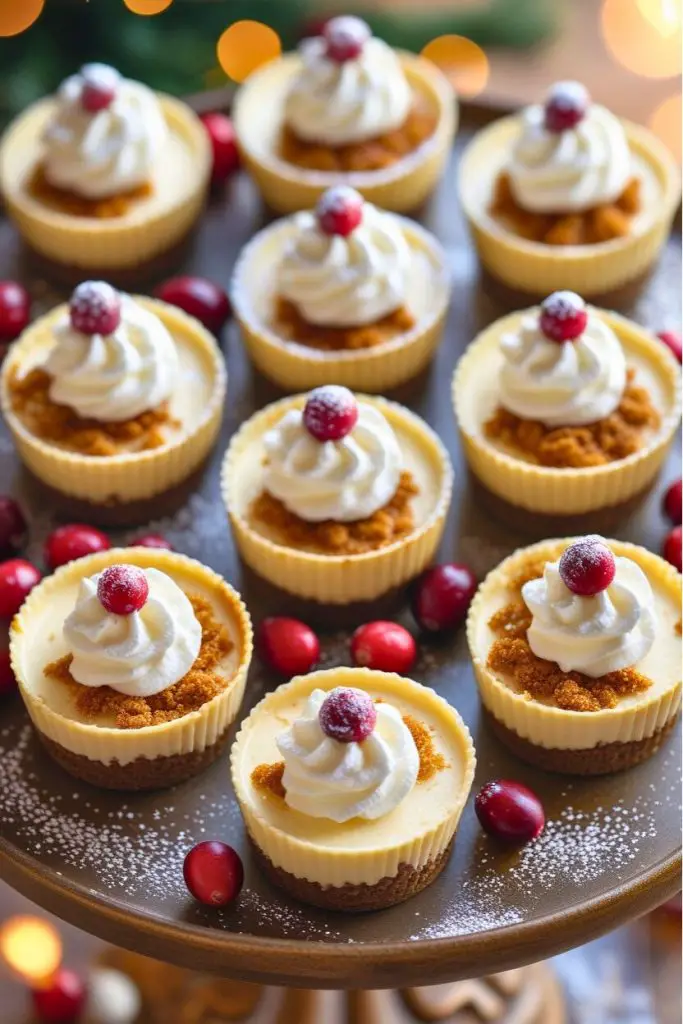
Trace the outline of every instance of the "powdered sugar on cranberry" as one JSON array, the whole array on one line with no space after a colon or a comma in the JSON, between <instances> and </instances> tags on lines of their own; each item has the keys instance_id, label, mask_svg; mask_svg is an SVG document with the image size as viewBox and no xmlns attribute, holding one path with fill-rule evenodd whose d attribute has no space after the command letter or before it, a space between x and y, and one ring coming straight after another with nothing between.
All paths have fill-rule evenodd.
<instances>
[{"instance_id":1,"label":"powdered sugar on cranberry","mask_svg":"<svg viewBox=\"0 0 683 1024\"><path fill-rule=\"evenodd\" d=\"M357 402L352 392L347 388L335 385L327 385L314 389L310 394L303 411L303 422L306 429L315 439L321 442L341 440L351 432L356 424L359 415Z\"/></svg>"},{"instance_id":2,"label":"powdered sugar on cranberry","mask_svg":"<svg viewBox=\"0 0 683 1024\"><path fill-rule=\"evenodd\" d=\"M71 323L74 329L84 334L92 334L110 335L119 326L121 319L121 299L119 293L110 285L102 281L86 281L79 285L72 294L69 306Z\"/></svg>"},{"instance_id":3,"label":"powdered sugar on cranberry","mask_svg":"<svg viewBox=\"0 0 683 1024\"><path fill-rule=\"evenodd\" d=\"M586 328L588 317L584 300L576 293L569 291L557 291L545 299L541 305L540 324L541 329L548 339L560 343L568 341L573 341L580 337Z\"/></svg>"},{"instance_id":4,"label":"powdered sugar on cranberry","mask_svg":"<svg viewBox=\"0 0 683 1024\"><path fill-rule=\"evenodd\" d=\"M320 199L316 207L316 213L320 229L326 234L346 237L361 223L363 215L363 197L354 189L347 186L337 186L326 191Z\"/></svg>"}]
</instances>

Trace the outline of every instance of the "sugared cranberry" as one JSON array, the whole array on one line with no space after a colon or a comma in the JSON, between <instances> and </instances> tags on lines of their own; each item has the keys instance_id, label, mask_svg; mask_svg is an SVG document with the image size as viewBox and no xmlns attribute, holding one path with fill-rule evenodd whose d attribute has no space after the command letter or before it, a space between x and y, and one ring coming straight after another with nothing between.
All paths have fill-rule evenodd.
<instances>
[{"instance_id":1,"label":"sugared cranberry","mask_svg":"<svg viewBox=\"0 0 683 1024\"><path fill-rule=\"evenodd\" d=\"M590 97L588 91L581 83L573 81L559 82L552 86L546 99L545 108L545 127L549 132L560 133L574 127L586 116L590 103Z\"/></svg>"},{"instance_id":2,"label":"sugared cranberry","mask_svg":"<svg viewBox=\"0 0 683 1024\"><path fill-rule=\"evenodd\" d=\"M680 364L683 360L683 347L680 333L673 331L662 331L657 334L658 339L664 343L670 350Z\"/></svg>"},{"instance_id":3,"label":"sugared cranberry","mask_svg":"<svg viewBox=\"0 0 683 1024\"><path fill-rule=\"evenodd\" d=\"M326 54L329 59L339 64L356 58L361 55L365 45L371 35L370 29L366 22L356 16L338 16L328 20L323 27L322 34L326 44Z\"/></svg>"},{"instance_id":4,"label":"sugared cranberry","mask_svg":"<svg viewBox=\"0 0 683 1024\"><path fill-rule=\"evenodd\" d=\"M27 290L19 283L9 280L0 280L0 343L5 343L13 340L29 325L31 301Z\"/></svg>"},{"instance_id":5,"label":"sugared cranberry","mask_svg":"<svg viewBox=\"0 0 683 1024\"><path fill-rule=\"evenodd\" d=\"M4 698L15 692L17 685L15 676L11 664L9 650L2 650L0 653L0 699Z\"/></svg>"},{"instance_id":6,"label":"sugared cranberry","mask_svg":"<svg viewBox=\"0 0 683 1024\"><path fill-rule=\"evenodd\" d=\"M172 546L168 540L160 534L154 533L144 534L130 542L130 546L139 546L156 549L169 550L173 550Z\"/></svg>"},{"instance_id":7,"label":"sugared cranberry","mask_svg":"<svg viewBox=\"0 0 683 1024\"><path fill-rule=\"evenodd\" d=\"M336 385L326 385L313 389L309 394L303 413L303 423L310 434L317 440L321 442L341 440L353 430L358 418L358 406L353 393L344 387Z\"/></svg>"},{"instance_id":8,"label":"sugared cranberry","mask_svg":"<svg viewBox=\"0 0 683 1024\"><path fill-rule=\"evenodd\" d=\"M361 626L355 631L351 639L351 653L355 665L376 670L406 674L413 666L417 656L417 647L413 636L403 627L395 622L378 620Z\"/></svg>"},{"instance_id":9,"label":"sugared cranberry","mask_svg":"<svg viewBox=\"0 0 683 1024\"><path fill-rule=\"evenodd\" d=\"M550 295L542 302L539 324L542 331L548 339L558 343L573 341L580 337L586 328L587 320L587 313L584 301L579 295L570 291L559 291Z\"/></svg>"},{"instance_id":10,"label":"sugared cranberry","mask_svg":"<svg viewBox=\"0 0 683 1024\"><path fill-rule=\"evenodd\" d=\"M221 907L230 904L239 896L244 880L244 871L241 859L236 851L227 844L217 841L204 841L192 848L186 856L183 867L184 879L188 889L196 900L209 906Z\"/></svg>"},{"instance_id":11,"label":"sugared cranberry","mask_svg":"<svg viewBox=\"0 0 683 1024\"><path fill-rule=\"evenodd\" d=\"M115 69L105 64L92 63L83 66L81 70L82 83L81 102L83 109L90 113L95 113L108 108L115 99L120 80L120 75Z\"/></svg>"},{"instance_id":12,"label":"sugared cranberry","mask_svg":"<svg viewBox=\"0 0 683 1024\"><path fill-rule=\"evenodd\" d=\"M41 1024L74 1024L81 1015L84 1009L86 1000L86 988L80 977L73 971L62 968L54 976L46 987L32 990L32 999L35 1013Z\"/></svg>"},{"instance_id":13,"label":"sugared cranberry","mask_svg":"<svg viewBox=\"0 0 683 1024\"><path fill-rule=\"evenodd\" d=\"M681 524L683 516L682 501L682 486L683 482L680 478L671 484L664 495L663 504L663 508L665 513L673 524Z\"/></svg>"},{"instance_id":14,"label":"sugared cranberry","mask_svg":"<svg viewBox=\"0 0 683 1024\"><path fill-rule=\"evenodd\" d=\"M83 524L69 524L56 528L48 537L45 544L45 557L48 567L53 571L60 566L79 558L98 552L108 550L111 546L111 541L105 533L93 527Z\"/></svg>"},{"instance_id":15,"label":"sugared cranberry","mask_svg":"<svg viewBox=\"0 0 683 1024\"><path fill-rule=\"evenodd\" d=\"M346 237L362 222L364 200L356 190L346 186L336 186L327 190L321 197L316 207L317 220L321 231L330 236L339 236Z\"/></svg>"},{"instance_id":16,"label":"sugared cranberry","mask_svg":"<svg viewBox=\"0 0 683 1024\"><path fill-rule=\"evenodd\" d=\"M320 644L317 636L310 627L297 619L285 617L269 617L262 622L259 633L259 647L264 660L273 670L288 678L309 672L320 659Z\"/></svg>"},{"instance_id":17,"label":"sugared cranberry","mask_svg":"<svg viewBox=\"0 0 683 1024\"><path fill-rule=\"evenodd\" d=\"M447 563L429 568L417 581L413 590L411 606L414 617L421 629L431 632L440 632L455 627L464 619L477 587L476 579L468 567L457 563Z\"/></svg>"},{"instance_id":18,"label":"sugared cranberry","mask_svg":"<svg viewBox=\"0 0 683 1024\"><path fill-rule=\"evenodd\" d=\"M320 708L319 719L322 730L328 737L343 743L362 742L369 737L375 727L377 715L374 703L368 694L361 690L349 687L338 687L330 691Z\"/></svg>"},{"instance_id":19,"label":"sugared cranberry","mask_svg":"<svg viewBox=\"0 0 683 1024\"><path fill-rule=\"evenodd\" d=\"M608 588L614 580L616 569L614 556L603 540L596 536L589 536L575 543L564 551L559 561L559 574L567 588L576 595L588 597L594 596Z\"/></svg>"},{"instance_id":20,"label":"sugared cranberry","mask_svg":"<svg viewBox=\"0 0 683 1024\"><path fill-rule=\"evenodd\" d=\"M209 137L213 153L212 182L215 185L221 184L239 168L240 162L239 152L232 120L225 115L217 112L213 112L200 115Z\"/></svg>"},{"instance_id":21,"label":"sugared cranberry","mask_svg":"<svg viewBox=\"0 0 683 1024\"><path fill-rule=\"evenodd\" d=\"M111 614L122 615L129 615L142 609L146 602L149 594L149 586L145 572L139 567L128 564L116 564L106 568L99 576L97 588L97 596L104 609Z\"/></svg>"},{"instance_id":22,"label":"sugared cranberry","mask_svg":"<svg viewBox=\"0 0 683 1024\"><path fill-rule=\"evenodd\" d=\"M209 330L218 335L231 313L231 308L227 293L216 284L204 278L186 275L169 279L157 288L155 294L160 299L183 310L198 320Z\"/></svg>"},{"instance_id":23,"label":"sugared cranberry","mask_svg":"<svg viewBox=\"0 0 683 1024\"><path fill-rule=\"evenodd\" d=\"M27 524L23 513L19 505L13 498L0 494L0 555L13 553L20 549L26 539L27 531Z\"/></svg>"},{"instance_id":24,"label":"sugared cranberry","mask_svg":"<svg viewBox=\"0 0 683 1024\"><path fill-rule=\"evenodd\" d=\"M109 335L119 326L121 318L121 301L119 293L110 285L102 281L86 281L77 286L71 297L69 309L71 322L74 329L88 335Z\"/></svg>"},{"instance_id":25,"label":"sugared cranberry","mask_svg":"<svg viewBox=\"0 0 683 1024\"><path fill-rule=\"evenodd\" d=\"M22 559L11 559L0 564L0 618L9 619L15 615L32 589L41 579L40 572L30 563Z\"/></svg>"},{"instance_id":26,"label":"sugared cranberry","mask_svg":"<svg viewBox=\"0 0 683 1024\"><path fill-rule=\"evenodd\" d=\"M682 528L680 524L671 530L667 536L664 543L662 552L665 559L678 570L679 573L683 571L682 564Z\"/></svg>"},{"instance_id":27,"label":"sugared cranberry","mask_svg":"<svg viewBox=\"0 0 683 1024\"><path fill-rule=\"evenodd\" d=\"M524 844L538 837L543 830L545 823L544 809L538 797L528 788L522 784L514 781L501 779L489 782L480 790L475 799L475 810L481 826L488 834L501 841L510 844Z\"/></svg>"}]
</instances>

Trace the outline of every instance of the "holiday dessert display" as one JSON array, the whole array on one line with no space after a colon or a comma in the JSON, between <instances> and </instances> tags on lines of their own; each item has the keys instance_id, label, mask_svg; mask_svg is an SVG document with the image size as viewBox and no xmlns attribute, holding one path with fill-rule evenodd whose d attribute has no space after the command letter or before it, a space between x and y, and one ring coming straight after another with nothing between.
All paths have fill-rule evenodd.
<instances>
[{"instance_id":1,"label":"holiday dessert display","mask_svg":"<svg viewBox=\"0 0 683 1024\"><path fill-rule=\"evenodd\" d=\"M456 125L456 104L450 84L432 62L405 52L396 52L372 33L360 18L346 16L329 19L321 36L304 40L298 51L262 66L241 88L234 104L234 125L243 160L268 204L280 213L311 208L324 190L338 183L350 184L380 207L401 212L414 209L431 193L443 172Z\"/></svg>"},{"instance_id":2,"label":"holiday dessert display","mask_svg":"<svg viewBox=\"0 0 683 1024\"><path fill-rule=\"evenodd\" d=\"M64 81L56 95L29 106L9 127L0 144L0 187L8 212L30 247L57 263L104 273L143 265L179 242L190 230L201 213L212 165L210 142L206 130L192 110L179 100L154 92L141 83L123 78L116 70L104 64L88 64Z\"/></svg>"},{"instance_id":3,"label":"holiday dessert display","mask_svg":"<svg viewBox=\"0 0 683 1024\"><path fill-rule=\"evenodd\" d=\"M223 358L213 337L198 321L161 301L119 293L104 282L84 282L74 291L69 304L57 307L26 330L4 361L0 383L2 409L22 460L37 477L60 492L99 505L122 505L161 494L186 478L204 461L219 431L226 388L226 372Z\"/></svg>"},{"instance_id":4,"label":"holiday dessert display","mask_svg":"<svg viewBox=\"0 0 683 1024\"><path fill-rule=\"evenodd\" d=\"M660 469L680 420L680 372L673 358L647 331L618 315L587 306L577 294L565 291L551 294L540 307L514 313L492 324L476 338L456 367L453 383L453 402L466 457L474 473L490 491L514 505L536 512L555 514L587 513L626 502L648 487Z\"/></svg>"},{"instance_id":5,"label":"holiday dessert display","mask_svg":"<svg viewBox=\"0 0 683 1024\"><path fill-rule=\"evenodd\" d=\"M546 541L514 553L488 575L471 605L468 621L468 641L483 704L493 730L518 756L544 769L569 774L602 774L624 769L647 759L658 749L675 723L681 704L681 575L661 558L640 547L591 535L580 538Z\"/></svg>"},{"instance_id":6,"label":"holiday dessert display","mask_svg":"<svg viewBox=\"0 0 683 1024\"><path fill-rule=\"evenodd\" d=\"M444 867L474 777L475 755L470 734L456 710L430 689L401 676L364 669L339 668L298 677L267 695L245 721L231 752L233 785L258 861L271 880L297 898L314 905L349 911L380 909L405 900L430 884Z\"/></svg>"},{"instance_id":7,"label":"holiday dessert display","mask_svg":"<svg viewBox=\"0 0 683 1024\"><path fill-rule=\"evenodd\" d=\"M252 650L252 630L249 616L238 594L216 572L187 557L158 549L112 549L70 562L35 587L12 622L10 654L20 691L39 737L51 756L72 775L103 788L132 790L159 788L187 779L213 762L226 745L228 728L237 715L243 696Z\"/></svg>"},{"instance_id":8,"label":"holiday dessert display","mask_svg":"<svg viewBox=\"0 0 683 1024\"><path fill-rule=\"evenodd\" d=\"M412 579L431 561L443 531L452 488L452 469L444 446L425 423L406 409L385 399L357 396L340 386L329 386L271 404L250 418L233 438L223 463L222 490L237 546L244 561L261 576L290 593L322 602L339 604L372 599Z\"/></svg>"},{"instance_id":9,"label":"holiday dessert display","mask_svg":"<svg viewBox=\"0 0 683 1024\"><path fill-rule=\"evenodd\" d=\"M359 193L344 185L326 190L314 210L291 216L261 231L244 250L234 274L232 290L233 303L247 348L258 369L282 387L293 390L334 383L378 393L412 378L427 364L442 336L450 289L446 255L432 236L413 222L364 202Z\"/></svg>"},{"instance_id":10,"label":"holiday dessert display","mask_svg":"<svg viewBox=\"0 0 683 1024\"><path fill-rule=\"evenodd\" d=\"M459 178L460 196L481 260L489 271L511 287L538 294L565 287L593 296L619 287L643 275L658 257L666 241L680 198L680 173L671 151L647 129L619 119L598 103L593 103L584 87L577 82L558 82L550 89L544 104L530 106L519 114L499 120L479 132L463 155Z\"/></svg>"}]
</instances>

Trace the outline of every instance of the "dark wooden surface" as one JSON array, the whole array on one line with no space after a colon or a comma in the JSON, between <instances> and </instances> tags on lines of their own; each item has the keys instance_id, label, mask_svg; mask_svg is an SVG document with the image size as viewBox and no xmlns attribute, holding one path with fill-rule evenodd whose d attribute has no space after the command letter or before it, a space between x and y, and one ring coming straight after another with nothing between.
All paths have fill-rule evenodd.
<instances>
[{"instance_id":1,"label":"dark wooden surface","mask_svg":"<svg viewBox=\"0 0 683 1024\"><path fill-rule=\"evenodd\" d=\"M540 842L517 854L503 854L479 833L471 806L466 810L449 867L430 889L398 909L366 916L327 915L291 902L269 887L250 860L224 760L200 778L170 792L138 797L101 793L77 784L55 768L32 739L22 708L13 702L0 708L0 875L44 907L98 936L171 962L267 982L318 986L389 987L457 979L531 962L586 941L652 908L674 893L680 883L680 733L652 761L627 774L594 781L564 780L526 768L505 752L480 722L476 691L462 629L441 644L425 641L414 676L434 687L460 709L473 732L480 759L475 787L494 776L512 776L530 784L545 801L549 826ZM455 163L477 119L466 115L452 166L438 195L420 217L441 239L450 256L454 286L450 320L436 362L420 379L394 393L435 427L450 449L456 469L456 488L441 556L468 562L480 577L520 543L564 532L573 524L554 523L492 511L467 474L459 448L449 400L450 377L459 355L478 330L509 310L529 303L478 277L477 262L455 199ZM221 440L203 478L179 509L162 509L152 525L163 530L178 550L202 559L240 588L255 620L272 613L302 614L322 630L326 664L343 664L348 659L348 630L353 624L389 611L410 624L404 605L327 612L303 607L243 571L236 557L219 497L217 469L229 438L241 420L279 394L247 365L233 325L223 338L229 369L229 390ZM184 267L227 284L238 251L265 219L250 183L240 175L210 207ZM244 893L236 908L216 914L191 903L180 876L183 854L196 841L212 837L229 841L243 852L248 870ZM641 292L611 297L610 304L655 329L679 326L681 245L673 239L656 273ZM5 434L0 433L0 480L27 503L32 519L31 556L40 559L43 536L64 510L21 470ZM667 527L658 509L664 485L680 473L680 452L673 453L661 480L647 500L618 523L593 522L590 527L659 550ZM40 310L61 298L36 273L7 224L0 222L0 278L19 275L29 284ZM244 711L277 683L256 660L250 678ZM123 542L137 531L113 532Z\"/></svg>"}]
</instances>

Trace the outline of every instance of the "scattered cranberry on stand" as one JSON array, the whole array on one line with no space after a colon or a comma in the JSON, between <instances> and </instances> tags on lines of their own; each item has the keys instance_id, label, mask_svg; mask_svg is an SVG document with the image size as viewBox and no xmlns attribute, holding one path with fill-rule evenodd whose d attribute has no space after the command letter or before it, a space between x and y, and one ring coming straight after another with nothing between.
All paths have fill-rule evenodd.
<instances>
[{"instance_id":1,"label":"scattered cranberry on stand","mask_svg":"<svg viewBox=\"0 0 683 1024\"><path fill-rule=\"evenodd\" d=\"M238 853L227 844L217 841L204 841L192 848L186 856L183 867L184 879L188 889L195 899L208 906L223 907L233 902L238 896L243 886L244 876L243 865Z\"/></svg>"},{"instance_id":2,"label":"scattered cranberry on stand","mask_svg":"<svg viewBox=\"0 0 683 1024\"><path fill-rule=\"evenodd\" d=\"M663 501L663 510L666 515L674 525L681 523L683 517L682 486L683 482L680 478L671 484L665 493ZM0 537L2 531L0 526ZM1 511L0 513L0 522L1 520Z\"/></svg>"},{"instance_id":3,"label":"scattered cranberry on stand","mask_svg":"<svg viewBox=\"0 0 683 1024\"><path fill-rule=\"evenodd\" d=\"M587 313L584 301L579 295L570 291L556 291L546 298L541 305L541 311L539 324L542 332L548 339L558 343L573 341L579 338L586 328L587 320Z\"/></svg>"},{"instance_id":4,"label":"scattered cranberry on stand","mask_svg":"<svg viewBox=\"0 0 683 1024\"><path fill-rule=\"evenodd\" d=\"M45 557L47 564L51 571L73 560L98 552L108 550L111 546L111 542L108 536L98 529L84 524L69 524L56 528L48 537L45 544Z\"/></svg>"},{"instance_id":5,"label":"scattered cranberry on stand","mask_svg":"<svg viewBox=\"0 0 683 1024\"><path fill-rule=\"evenodd\" d=\"M355 190L347 186L337 186L327 190L321 197L316 207L316 214L319 226L322 232L330 236L348 236L362 222L364 201L361 195Z\"/></svg>"},{"instance_id":6,"label":"scattered cranberry on stand","mask_svg":"<svg viewBox=\"0 0 683 1024\"><path fill-rule=\"evenodd\" d=\"M108 283L101 281L86 281L77 286L72 294L69 305L71 324L75 330L87 335L109 335L119 327L121 316L121 298L118 292Z\"/></svg>"},{"instance_id":7,"label":"scattered cranberry on stand","mask_svg":"<svg viewBox=\"0 0 683 1024\"><path fill-rule=\"evenodd\" d=\"M417 645L411 633L399 624L391 621L378 620L360 626L354 633L351 639L351 653L355 665L375 670L405 674L411 670L417 657Z\"/></svg>"},{"instance_id":8,"label":"scattered cranberry on stand","mask_svg":"<svg viewBox=\"0 0 683 1024\"><path fill-rule=\"evenodd\" d=\"M105 64L93 63L83 66L80 73L82 80L81 102L83 109L89 113L97 113L109 107L115 99L120 80L120 74L113 68Z\"/></svg>"},{"instance_id":9,"label":"scattered cranberry on stand","mask_svg":"<svg viewBox=\"0 0 683 1024\"><path fill-rule=\"evenodd\" d=\"M330 691L320 707L319 720L323 732L329 737L341 743L362 742L370 736L376 724L377 714L374 702L368 694L361 690L349 687L338 687Z\"/></svg>"},{"instance_id":10,"label":"scattered cranberry on stand","mask_svg":"<svg viewBox=\"0 0 683 1024\"><path fill-rule=\"evenodd\" d=\"M10 655L8 650L2 650L0 653L0 699L4 698L15 692L17 687L16 679L11 666Z\"/></svg>"},{"instance_id":11,"label":"scattered cranberry on stand","mask_svg":"<svg viewBox=\"0 0 683 1024\"><path fill-rule=\"evenodd\" d=\"M559 574L566 587L573 593L579 596L590 597L595 596L608 588L614 580L616 569L614 556L603 540L597 536L588 536L567 548L562 554L559 564Z\"/></svg>"},{"instance_id":12,"label":"scattered cranberry on stand","mask_svg":"<svg viewBox=\"0 0 683 1024\"><path fill-rule=\"evenodd\" d=\"M19 283L9 280L0 280L0 345L14 340L29 325L31 301L27 290Z\"/></svg>"},{"instance_id":13,"label":"scattered cranberry on stand","mask_svg":"<svg viewBox=\"0 0 683 1024\"><path fill-rule=\"evenodd\" d=\"M81 1015L86 1003L86 988L80 977L75 972L61 967L54 976L46 987L34 989L31 994L35 1013L41 1024L74 1024Z\"/></svg>"},{"instance_id":14,"label":"scattered cranberry on stand","mask_svg":"<svg viewBox=\"0 0 683 1024\"><path fill-rule=\"evenodd\" d=\"M26 538L27 532L27 522L19 505L13 498L0 494L0 554L13 554L21 548Z\"/></svg>"},{"instance_id":15,"label":"scattered cranberry on stand","mask_svg":"<svg viewBox=\"0 0 683 1024\"><path fill-rule=\"evenodd\" d=\"M413 588L411 605L413 614L420 628L429 632L435 633L454 628L464 619L477 587L477 582L471 570L466 565L455 563L446 563L429 568L418 578Z\"/></svg>"},{"instance_id":16,"label":"scattered cranberry on stand","mask_svg":"<svg viewBox=\"0 0 683 1024\"><path fill-rule=\"evenodd\" d=\"M102 572L99 578L97 588L97 596L104 609L111 614L126 616L142 609L146 602L149 595L149 586L145 572L139 567L128 564L116 564L108 567Z\"/></svg>"},{"instance_id":17,"label":"scattered cranberry on stand","mask_svg":"<svg viewBox=\"0 0 683 1024\"><path fill-rule=\"evenodd\" d=\"M261 623L259 634L259 645L263 658L272 669L288 678L309 672L320 659L320 643L318 637L309 626L297 619L286 617L269 617Z\"/></svg>"},{"instance_id":18,"label":"scattered cranberry on stand","mask_svg":"<svg viewBox=\"0 0 683 1024\"><path fill-rule=\"evenodd\" d=\"M560 133L575 127L585 116L590 105L590 97L588 91L581 83L574 81L562 81L552 86L546 99L545 108L545 126L548 131L555 133Z\"/></svg>"},{"instance_id":19,"label":"scattered cranberry on stand","mask_svg":"<svg viewBox=\"0 0 683 1024\"><path fill-rule=\"evenodd\" d=\"M130 542L130 546L140 546L148 548L166 550L173 550L172 545L163 535L155 533L148 533L136 538Z\"/></svg>"},{"instance_id":20,"label":"scattered cranberry on stand","mask_svg":"<svg viewBox=\"0 0 683 1024\"><path fill-rule=\"evenodd\" d=\"M0 564L0 619L10 619L15 615L32 589L41 580L41 573L30 563L22 559L11 559Z\"/></svg>"},{"instance_id":21,"label":"scattered cranberry on stand","mask_svg":"<svg viewBox=\"0 0 683 1024\"><path fill-rule=\"evenodd\" d=\"M303 423L308 432L317 440L321 442L341 440L352 431L358 419L358 405L352 392L345 387L336 385L325 385L314 389L310 392L303 411Z\"/></svg>"},{"instance_id":22,"label":"scattered cranberry on stand","mask_svg":"<svg viewBox=\"0 0 683 1024\"><path fill-rule=\"evenodd\" d=\"M212 182L215 186L221 184L239 168L240 160L234 128L231 119L225 115L218 112L210 112L200 116L210 139L213 155Z\"/></svg>"},{"instance_id":23,"label":"scattered cranberry on stand","mask_svg":"<svg viewBox=\"0 0 683 1024\"><path fill-rule=\"evenodd\" d=\"M657 333L658 339L664 343L670 350L680 364L683 360L683 345L680 333L675 331L668 330Z\"/></svg>"},{"instance_id":24,"label":"scattered cranberry on stand","mask_svg":"<svg viewBox=\"0 0 683 1024\"><path fill-rule=\"evenodd\" d=\"M538 837L544 829L545 817L543 806L537 796L528 788L522 784L514 781L501 779L488 782L475 797L475 811L483 830L496 839L512 845L521 845Z\"/></svg>"},{"instance_id":25,"label":"scattered cranberry on stand","mask_svg":"<svg viewBox=\"0 0 683 1024\"><path fill-rule=\"evenodd\" d=\"M326 44L326 56L331 60L338 63L344 63L359 57L371 35L370 29L366 22L355 16L346 15L330 18L323 27L322 34Z\"/></svg>"},{"instance_id":26,"label":"scattered cranberry on stand","mask_svg":"<svg viewBox=\"0 0 683 1024\"><path fill-rule=\"evenodd\" d=\"M201 322L209 330L217 336L232 312L227 293L213 282L201 277L186 275L168 279L155 290L156 297L183 310Z\"/></svg>"},{"instance_id":27,"label":"scattered cranberry on stand","mask_svg":"<svg viewBox=\"0 0 683 1024\"><path fill-rule=\"evenodd\" d=\"M665 539L662 551L663 557L680 572L683 572L682 563L682 528L680 524L671 530Z\"/></svg>"}]
</instances>

